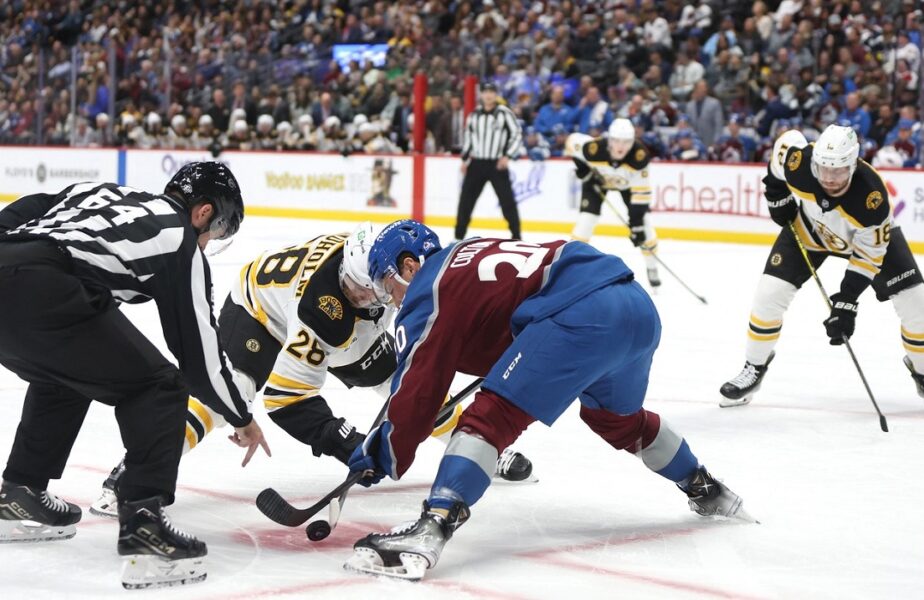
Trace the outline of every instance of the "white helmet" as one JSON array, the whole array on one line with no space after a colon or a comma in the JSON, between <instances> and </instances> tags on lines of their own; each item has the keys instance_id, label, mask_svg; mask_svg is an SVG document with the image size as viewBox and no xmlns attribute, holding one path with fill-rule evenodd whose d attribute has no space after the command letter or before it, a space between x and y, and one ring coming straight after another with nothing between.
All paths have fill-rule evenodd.
<instances>
[{"instance_id":1,"label":"white helmet","mask_svg":"<svg viewBox=\"0 0 924 600\"><path fill-rule=\"evenodd\" d=\"M181 128L186 126L187 122L185 117L181 114L177 114L172 117L171 122L171 127L175 129Z\"/></svg>"},{"instance_id":2,"label":"white helmet","mask_svg":"<svg viewBox=\"0 0 924 600\"><path fill-rule=\"evenodd\" d=\"M635 140L635 127L629 119L625 118L617 118L609 126L607 134L609 139L614 140Z\"/></svg>"},{"instance_id":3,"label":"white helmet","mask_svg":"<svg viewBox=\"0 0 924 600\"><path fill-rule=\"evenodd\" d=\"M273 129L275 123L274 119L271 115L267 114L261 114L257 120L257 125L258 129L264 129L268 131Z\"/></svg>"},{"instance_id":4,"label":"white helmet","mask_svg":"<svg viewBox=\"0 0 924 600\"><path fill-rule=\"evenodd\" d=\"M339 276L341 288L347 296L351 303L361 308L368 308L382 305L375 293L372 279L369 273L368 259L375 237L372 223L367 221L360 224L350 235L345 242L343 250L343 256L339 269Z\"/></svg>"},{"instance_id":5,"label":"white helmet","mask_svg":"<svg viewBox=\"0 0 924 600\"><path fill-rule=\"evenodd\" d=\"M161 124L161 118L159 114L155 112L149 112L145 118L146 123L150 126L159 125Z\"/></svg>"},{"instance_id":6,"label":"white helmet","mask_svg":"<svg viewBox=\"0 0 924 600\"><path fill-rule=\"evenodd\" d=\"M774 144L770 160L770 169L773 176L782 181L785 181L785 177L784 164L787 153L790 147L800 148L804 148L808 143L804 135L799 130L791 129L782 133L777 139Z\"/></svg>"},{"instance_id":7,"label":"white helmet","mask_svg":"<svg viewBox=\"0 0 924 600\"><path fill-rule=\"evenodd\" d=\"M849 167L851 179L856 168L859 155L859 142L855 131L850 127L835 125L831 124L823 131L814 145L811 168L813 176L819 177L819 167L836 168Z\"/></svg>"}]
</instances>

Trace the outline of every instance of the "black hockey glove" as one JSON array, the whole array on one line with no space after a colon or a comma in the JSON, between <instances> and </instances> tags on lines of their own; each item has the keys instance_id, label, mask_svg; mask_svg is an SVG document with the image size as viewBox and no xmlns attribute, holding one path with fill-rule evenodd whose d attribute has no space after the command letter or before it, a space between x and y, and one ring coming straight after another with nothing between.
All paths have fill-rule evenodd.
<instances>
[{"instance_id":1,"label":"black hockey glove","mask_svg":"<svg viewBox=\"0 0 924 600\"><path fill-rule=\"evenodd\" d=\"M647 206L633 205L630 204L628 208L629 220L630 240L635 247L643 246L647 240L644 224L644 216L647 211Z\"/></svg>"},{"instance_id":2,"label":"black hockey glove","mask_svg":"<svg viewBox=\"0 0 924 600\"><path fill-rule=\"evenodd\" d=\"M858 304L856 298L842 292L838 292L831 296L832 309L829 318L824 321L827 335L829 336L831 345L840 345L854 333L856 316Z\"/></svg>"},{"instance_id":3,"label":"black hockey glove","mask_svg":"<svg viewBox=\"0 0 924 600\"><path fill-rule=\"evenodd\" d=\"M798 214L798 204L791 195L787 195L786 197L775 201L768 199L768 206L771 218L775 223L781 227L786 227L795 220Z\"/></svg>"}]
</instances>

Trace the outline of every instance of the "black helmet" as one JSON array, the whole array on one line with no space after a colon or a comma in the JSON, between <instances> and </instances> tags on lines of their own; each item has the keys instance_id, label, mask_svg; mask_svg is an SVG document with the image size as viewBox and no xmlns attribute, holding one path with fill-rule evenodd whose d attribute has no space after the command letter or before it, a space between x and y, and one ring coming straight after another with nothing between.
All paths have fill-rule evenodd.
<instances>
[{"instance_id":1,"label":"black helmet","mask_svg":"<svg viewBox=\"0 0 924 600\"><path fill-rule=\"evenodd\" d=\"M209 225L213 239L228 239L236 233L244 216L243 202L238 183L228 167L218 162L193 162L183 165L166 185L164 192L183 201L189 209L202 202L206 202L214 206L215 214Z\"/></svg>"}]
</instances>

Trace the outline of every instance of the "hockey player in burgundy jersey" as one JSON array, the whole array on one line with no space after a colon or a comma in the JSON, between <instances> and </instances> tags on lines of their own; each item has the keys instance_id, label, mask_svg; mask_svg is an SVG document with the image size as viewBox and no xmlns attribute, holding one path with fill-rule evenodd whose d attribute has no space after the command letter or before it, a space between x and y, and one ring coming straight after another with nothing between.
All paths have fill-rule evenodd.
<instances>
[{"instance_id":1,"label":"hockey player in burgundy jersey","mask_svg":"<svg viewBox=\"0 0 924 600\"><path fill-rule=\"evenodd\" d=\"M351 471L366 471L365 485L401 477L413 462L417 446L423 441L456 372L485 377L482 389L463 414L445 453L420 519L409 527L387 534L371 534L356 543L347 569L415 580L436 564L443 547L489 486L495 460L534 420L551 426L576 397L581 401L581 419L614 448L636 454L648 468L677 484L688 496L691 509L702 515L747 518L741 499L709 474L692 453L685 440L656 414L643 408L652 358L660 339L660 322L654 304L619 257L603 254L583 242L532 244L510 240L472 238L441 250L437 236L422 224L404 220L383 229L370 252L370 271L378 296L399 306L395 337L399 355L386 421L371 433L350 459Z\"/></svg>"}]
</instances>

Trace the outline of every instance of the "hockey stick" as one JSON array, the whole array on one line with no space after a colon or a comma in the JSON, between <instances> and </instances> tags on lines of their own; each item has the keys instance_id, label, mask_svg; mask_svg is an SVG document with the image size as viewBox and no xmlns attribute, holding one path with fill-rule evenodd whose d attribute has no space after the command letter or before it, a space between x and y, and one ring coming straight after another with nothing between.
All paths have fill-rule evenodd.
<instances>
[{"instance_id":1,"label":"hockey stick","mask_svg":"<svg viewBox=\"0 0 924 600\"><path fill-rule=\"evenodd\" d=\"M886 419L879 407L846 335L842 335L842 340L849 353L869 397L879 417L880 426L883 432L889 432ZM829 311L832 309L832 304L815 269L812 264L806 248L796 230L794 225L791 221L788 226L795 239L798 246L808 268L817 285L819 290L825 301Z\"/></svg>"},{"instance_id":2,"label":"hockey stick","mask_svg":"<svg viewBox=\"0 0 924 600\"><path fill-rule=\"evenodd\" d=\"M296 527L302 525L330 504L333 500L338 499L363 477L365 473L357 471L349 474L344 481L320 500L307 508L299 509L293 506L287 501L273 488L264 489L257 497L256 502L258 509L267 517L277 523L290 527ZM478 378L444 404L441 408L436 420L443 418L449 415L459 403L476 391L483 381L483 378ZM386 402L373 424L371 429L377 427L384 419L388 404Z\"/></svg>"},{"instance_id":3,"label":"hockey stick","mask_svg":"<svg viewBox=\"0 0 924 600\"><path fill-rule=\"evenodd\" d=\"M671 269L664 263L662 259L653 252L649 253L655 260L662 267L671 275L689 292L700 301L704 304L708 304L706 299L702 296L698 294L693 290ZM604 201L621 222L627 227L629 227L629 223L627 221L608 198L605 190L599 190Z\"/></svg>"}]
</instances>

